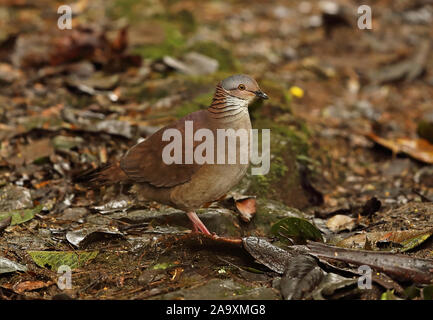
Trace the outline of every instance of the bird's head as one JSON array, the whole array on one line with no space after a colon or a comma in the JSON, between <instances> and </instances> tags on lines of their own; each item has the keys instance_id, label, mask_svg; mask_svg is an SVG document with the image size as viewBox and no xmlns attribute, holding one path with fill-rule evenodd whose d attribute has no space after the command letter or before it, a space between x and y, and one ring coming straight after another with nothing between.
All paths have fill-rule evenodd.
<instances>
[{"instance_id":1,"label":"bird's head","mask_svg":"<svg viewBox=\"0 0 433 320\"><path fill-rule=\"evenodd\" d=\"M257 97L264 99L268 99L268 97L260 88L256 81L251 77L247 75L239 74L228 77L221 81L220 85L226 94L226 100L232 100L237 101L237 99L242 99L238 102L247 105L251 102Z\"/></svg>"}]
</instances>

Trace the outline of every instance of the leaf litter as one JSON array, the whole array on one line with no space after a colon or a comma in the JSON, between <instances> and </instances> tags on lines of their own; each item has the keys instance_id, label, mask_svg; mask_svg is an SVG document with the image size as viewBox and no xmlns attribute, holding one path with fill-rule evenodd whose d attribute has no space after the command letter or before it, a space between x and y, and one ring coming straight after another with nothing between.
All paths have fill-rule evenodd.
<instances>
[{"instance_id":1,"label":"leaf litter","mask_svg":"<svg viewBox=\"0 0 433 320\"><path fill-rule=\"evenodd\" d=\"M299 299L366 298L356 287L357 265L368 264L381 275L372 277L379 294L367 298L431 298L428 273L432 258L431 239L433 184L427 165L431 163L429 136L423 120L430 109L431 73L429 34L432 21L420 21L408 3L391 7L396 13L385 22L380 14L381 31L353 34L353 13L349 4L311 3L264 6L253 0L247 10L237 3L168 4L143 7L139 2L133 13L119 1L94 2L101 10L92 10L84 3L76 13L80 22L73 30L60 32L50 26L57 21L38 4L31 9L47 18L42 21L19 6L11 7L0 33L0 188L0 251L12 253L13 260L1 261L9 272L0 276L1 298L53 298L58 291L51 280L41 280L48 264L54 269L62 262L80 266L74 277L75 298L139 298L200 297L211 288L219 298L219 284L243 291L246 279L251 279L245 298ZM217 239L191 234L184 214L154 203L126 200L125 191L114 188L86 189L72 181L75 174L118 160L127 149L177 117L210 103L215 83L228 74L250 71L271 91L272 100L251 107L253 126L261 119L271 119L274 131L284 135L283 152L273 158L270 176L244 181L232 203L217 201L199 215L222 236ZM139 277L157 265L170 266L142 286ZM406 21L411 21L407 28L425 29L426 34L400 31ZM415 294L405 294L400 284L412 281ZM112 30L90 21L116 21ZM375 11L389 10L386 1L377 1ZM393 157L374 146L373 142L393 151ZM326 223L337 217L342 220L327 229ZM290 186L301 184L307 195ZM98 20L98 12L108 12L108 16ZM218 23L228 15L223 29ZM34 273L20 274L26 267ZM429 10L422 3L418 10ZM218 261L213 250L220 250ZM286 158L294 152L296 160ZM394 267L402 264L404 272ZM327 244L344 244L345 248ZM36 261L26 254L32 252Z\"/></svg>"}]
</instances>

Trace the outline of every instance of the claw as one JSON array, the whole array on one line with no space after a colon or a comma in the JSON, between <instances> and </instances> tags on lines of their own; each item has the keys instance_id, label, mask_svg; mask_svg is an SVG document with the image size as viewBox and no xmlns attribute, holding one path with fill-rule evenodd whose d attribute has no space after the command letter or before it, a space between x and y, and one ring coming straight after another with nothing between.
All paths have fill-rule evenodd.
<instances>
[{"instance_id":1,"label":"claw","mask_svg":"<svg viewBox=\"0 0 433 320\"><path fill-rule=\"evenodd\" d=\"M199 218L195 212L191 211L192 212L187 212L187 214L188 218L192 221L193 225L193 231L197 232L198 231L202 232L202 233L207 235L211 235L211 234L208 230L204 224Z\"/></svg>"}]
</instances>

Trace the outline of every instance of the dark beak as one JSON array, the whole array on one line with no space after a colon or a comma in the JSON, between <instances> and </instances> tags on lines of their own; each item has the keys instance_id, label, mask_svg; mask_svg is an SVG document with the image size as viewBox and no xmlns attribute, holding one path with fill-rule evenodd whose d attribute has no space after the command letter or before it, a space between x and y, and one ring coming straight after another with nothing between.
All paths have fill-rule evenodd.
<instances>
[{"instance_id":1,"label":"dark beak","mask_svg":"<svg viewBox=\"0 0 433 320\"><path fill-rule=\"evenodd\" d=\"M258 97L262 99L269 99L268 95L263 92L259 90L254 92L256 95Z\"/></svg>"}]
</instances>

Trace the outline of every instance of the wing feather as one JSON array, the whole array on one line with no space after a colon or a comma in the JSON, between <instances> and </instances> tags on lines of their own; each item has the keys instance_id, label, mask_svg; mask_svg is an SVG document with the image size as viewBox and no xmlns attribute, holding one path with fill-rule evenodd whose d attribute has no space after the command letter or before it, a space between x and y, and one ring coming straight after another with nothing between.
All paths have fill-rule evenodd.
<instances>
[{"instance_id":1,"label":"wing feather","mask_svg":"<svg viewBox=\"0 0 433 320\"><path fill-rule=\"evenodd\" d=\"M203 109L189 115L179 120L175 123L159 130L147 139L131 148L125 156L120 160L120 166L130 179L136 182L145 182L157 187L171 187L185 183L190 180L192 176L202 166L197 164L173 164L167 165L162 158L162 154L164 147L171 141L163 141L162 137L165 130L170 128L174 128L180 131L182 135L182 147L183 147L185 131L185 120L193 120L194 132L199 128L206 127L207 117ZM194 142L193 149L202 142ZM182 154L185 152L182 148Z\"/></svg>"}]
</instances>

